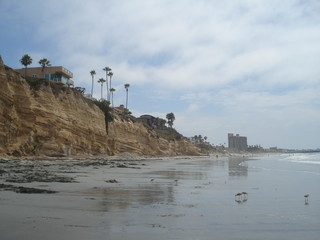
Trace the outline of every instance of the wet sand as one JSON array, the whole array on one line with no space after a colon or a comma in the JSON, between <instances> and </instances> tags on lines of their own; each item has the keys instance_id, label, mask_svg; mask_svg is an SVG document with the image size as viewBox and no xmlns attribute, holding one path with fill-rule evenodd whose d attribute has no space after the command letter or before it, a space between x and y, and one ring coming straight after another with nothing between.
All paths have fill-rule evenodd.
<instances>
[{"instance_id":1,"label":"wet sand","mask_svg":"<svg viewBox=\"0 0 320 240\"><path fill-rule=\"evenodd\" d=\"M143 239L300 239L318 239L320 235L320 172L310 173L284 166L275 166L277 157L244 158L211 158L207 157L195 158L172 158L117 160L56 160L34 161L28 160L0 161L0 184L15 186L15 188L4 187L0 189L0 227L1 239ZM53 191L56 193L20 193L14 190L18 187ZM247 198L235 198L235 193L244 191L249 193ZM310 200L306 205L303 196L306 192L310 193ZM280 171L283 167L288 170Z\"/></svg>"}]
</instances>

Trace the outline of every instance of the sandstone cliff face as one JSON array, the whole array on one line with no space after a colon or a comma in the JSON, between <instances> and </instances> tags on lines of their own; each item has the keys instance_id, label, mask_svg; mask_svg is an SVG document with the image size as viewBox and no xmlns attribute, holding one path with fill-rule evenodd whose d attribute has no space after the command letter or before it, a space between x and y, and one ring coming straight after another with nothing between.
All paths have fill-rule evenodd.
<instances>
[{"instance_id":1,"label":"sandstone cliff face","mask_svg":"<svg viewBox=\"0 0 320 240\"><path fill-rule=\"evenodd\" d=\"M59 92L59 95L55 95L50 86L42 86L41 90L36 92L31 90L27 82L17 73L10 69L6 68L0 63L0 153L19 155L34 154L53 154L100 153L104 153L109 151L108 147L105 140L106 136L104 118L103 113L94 105L90 106L79 96L75 94L69 89Z\"/></svg>"},{"instance_id":2,"label":"sandstone cliff face","mask_svg":"<svg viewBox=\"0 0 320 240\"><path fill-rule=\"evenodd\" d=\"M107 133L104 119L104 115L98 107L86 100L79 94L65 87L57 93L50 85L43 85L39 91L30 90L29 84L15 71L5 66L0 57L0 155L14 155L19 156L23 155L60 154L72 155L83 154L107 154L111 155L123 152L130 152L142 155L200 155L202 151L192 144L185 140L173 141L168 141L160 137L153 131L146 128L143 124L115 115L115 121L109 124Z\"/></svg>"},{"instance_id":3,"label":"sandstone cliff face","mask_svg":"<svg viewBox=\"0 0 320 240\"><path fill-rule=\"evenodd\" d=\"M108 145L114 149L116 153L123 152L131 152L140 155L198 155L205 154L199 148L192 144L188 141L184 139L177 140L173 140L169 141L165 139L160 137L152 130L145 127L142 123L138 122L134 122L129 119L125 120L119 116L115 116L115 120L110 124L109 128L108 141Z\"/></svg>"}]
</instances>

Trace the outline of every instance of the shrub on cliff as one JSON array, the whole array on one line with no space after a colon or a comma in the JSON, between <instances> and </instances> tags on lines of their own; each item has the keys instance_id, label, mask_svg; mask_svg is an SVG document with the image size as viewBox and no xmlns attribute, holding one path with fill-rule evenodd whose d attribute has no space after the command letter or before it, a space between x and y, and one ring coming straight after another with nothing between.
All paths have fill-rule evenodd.
<instances>
[{"instance_id":1,"label":"shrub on cliff","mask_svg":"<svg viewBox=\"0 0 320 240\"><path fill-rule=\"evenodd\" d=\"M112 114L112 110L110 106L110 102L106 100L102 100L98 101L99 100L93 100L93 101L101 110L102 111L104 112L105 118L106 129L108 133L108 123L113 121L114 118Z\"/></svg>"},{"instance_id":2,"label":"shrub on cliff","mask_svg":"<svg viewBox=\"0 0 320 240\"><path fill-rule=\"evenodd\" d=\"M216 151L216 148L210 144L208 143L198 143L195 145L201 149L206 150L204 151L211 152L209 151L213 152Z\"/></svg>"},{"instance_id":3,"label":"shrub on cliff","mask_svg":"<svg viewBox=\"0 0 320 240\"><path fill-rule=\"evenodd\" d=\"M61 91L65 91L69 88L66 85L50 81L42 78L39 78L29 77L27 75L26 80L29 85L31 90L39 91L40 90L42 86L50 86L52 93L56 96L58 96Z\"/></svg>"},{"instance_id":4,"label":"shrub on cliff","mask_svg":"<svg viewBox=\"0 0 320 240\"><path fill-rule=\"evenodd\" d=\"M155 133L156 131L158 135L163 138L169 140L179 140L183 138L183 135L182 135L173 128L166 128L162 129L154 129Z\"/></svg>"},{"instance_id":5,"label":"shrub on cliff","mask_svg":"<svg viewBox=\"0 0 320 240\"><path fill-rule=\"evenodd\" d=\"M47 81L44 79L42 79L30 77L29 78L27 75L26 80L30 87L30 89L37 91L41 88L40 87Z\"/></svg>"}]
</instances>

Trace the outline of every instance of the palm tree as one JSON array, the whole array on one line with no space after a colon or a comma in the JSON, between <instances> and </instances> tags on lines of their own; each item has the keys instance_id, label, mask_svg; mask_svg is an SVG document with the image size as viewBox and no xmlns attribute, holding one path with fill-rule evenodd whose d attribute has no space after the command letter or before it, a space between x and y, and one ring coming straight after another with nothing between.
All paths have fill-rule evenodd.
<instances>
[{"instance_id":1,"label":"palm tree","mask_svg":"<svg viewBox=\"0 0 320 240\"><path fill-rule=\"evenodd\" d=\"M111 70L111 68L107 67L103 68L104 71L106 71L106 78L107 92L107 99L108 101L110 97L109 96L109 89L108 78L108 74Z\"/></svg>"},{"instance_id":2,"label":"palm tree","mask_svg":"<svg viewBox=\"0 0 320 240\"><path fill-rule=\"evenodd\" d=\"M101 83L101 100L103 100L103 83L107 81L106 80L102 78L101 77L98 81L98 83Z\"/></svg>"},{"instance_id":3,"label":"palm tree","mask_svg":"<svg viewBox=\"0 0 320 240\"><path fill-rule=\"evenodd\" d=\"M38 62L42 67L42 72L43 72L45 67L47 66L51 66L50 61L48 59L44 58L38 61L40 62Z\"/></svg>"},{"instance_id":4,"label":"palm tree","mask_svg":"<svg viewBox=\"0 0 320 240\"><path fill-rule=\"evenodd\" d=\"M32 64L32 58L27 54L25 54L20 60L21 64L25 66L25 77L26 79L27 67L27 66Z\"/></svg>"},{"instance_id":5,"label":"palm tree","mask_svg":"<svg viewBox=\"0 0 320 240\"><path fill-rule=\"evenodd\" d=\"M113 96L113 92L114 92L117 90L113 88L110 88L111 97L112 101L112 107L114 107Z\"/></svg>"},{"instance_id":6,"label":"palm tree","mask_svg":"<svg viewBox=\"0 0 320 240\"><path fill-rule=\"evenodd\" d=\"M171 112L172 113L168 113L166 116L166 117L168 120L168 124L172 129L173 122L175 119L175 117L173 113Z\"/></svg>"},{"instance_id":7,"label":"palm tree","mask_svg":"<svg viewBox=\"0 0 320 240\"><path fill-rule=\"evenodd\" d=\"M124 86L126 90L126 109L128 109L128 90L130 86L130 84L126 83L128 84L124 84Z\"/></svg>"},{"instance_id":8,"label":"palm tree","mask_svg":"<svg viewBox=\"0 0 320 240\"><path fill-rule=\"evenodd\" d=\"M111 82L113 74L113 72L109 71L108 76L110 77L110 81L109 88L110 90L109 90L111 94L111 87L112 89L111 84ZM109 99L108 99L110 102L110 96L109 94ZM110 68L110 70L111 70L111 69Z\"/></svg>"},{"instance_id":9,"label":"palm tree","mask_svg":"<svg viewBox=\"0 0 320 240\"><path fill-rule=\"evenodd\" d=\"M90 73L92 77L92 86L91 93L91 97L93 97L93 93L94 79L94 75L96 74L95 70L91 70L93 71L90 71Z\"/></svg>"}]
</instances>

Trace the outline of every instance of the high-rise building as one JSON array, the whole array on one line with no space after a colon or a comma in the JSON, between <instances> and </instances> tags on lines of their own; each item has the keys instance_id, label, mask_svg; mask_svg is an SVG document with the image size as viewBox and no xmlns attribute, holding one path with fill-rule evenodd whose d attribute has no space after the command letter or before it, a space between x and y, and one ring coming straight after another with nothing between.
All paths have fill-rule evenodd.
<instances>
[{"instance_id":1,"label":"high-rise building","mask_svg":"<svg viewBox=\"0 0 320 240\"><path fill-rule=\"evenodd\" d=\"M247 137L240 136L239 134L234 135L233 133L228 133L228 148L234 150L247 150Z\"/></svg>"}]
</instances>

